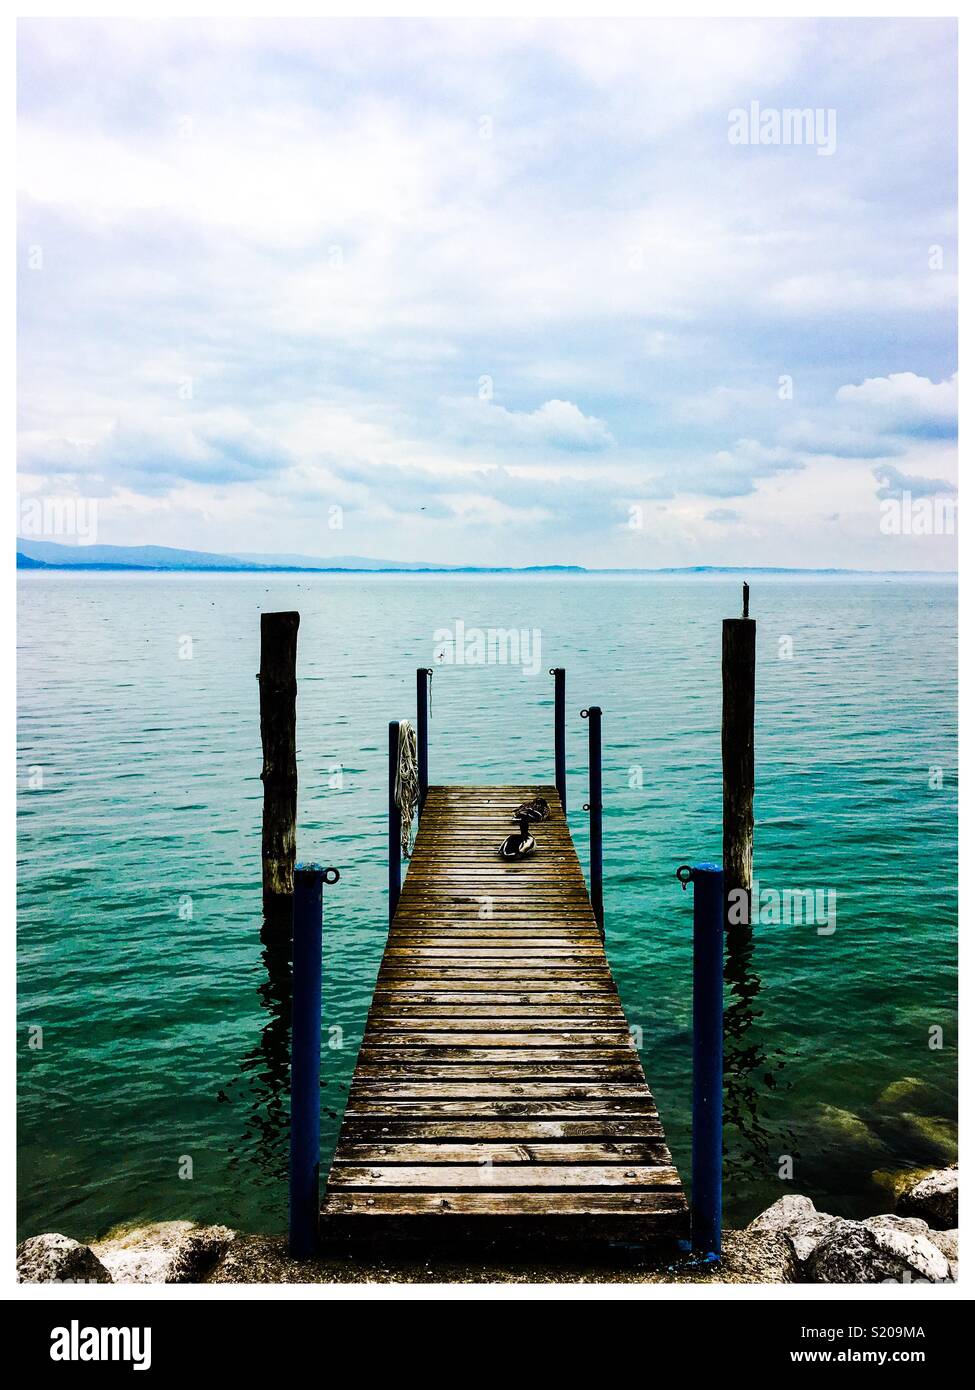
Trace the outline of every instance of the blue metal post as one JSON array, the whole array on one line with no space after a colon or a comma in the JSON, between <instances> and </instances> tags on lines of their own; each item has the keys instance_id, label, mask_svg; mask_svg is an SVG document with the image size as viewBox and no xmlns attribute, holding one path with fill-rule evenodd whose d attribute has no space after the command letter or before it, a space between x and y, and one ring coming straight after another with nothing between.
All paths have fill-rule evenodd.
<instances>
[{"instance_id":1,"label":"blue metal post","mask_svg":"<svg viewBox=\"0 0 975 1390\"><path fill-rule=\"evenodd\" d=\"M389 796L388 819L388 892L389 922L392 923L400 895L401 879L401 814L395 799L395 789L399 751L399 721L389 721Z\"/></svg>"},{"instance_id":2,"label":"blue metal post","mask_svg":"<svg viewBox=\"0 0 975 1390\"><path fill-rule=\"evenodd\" d=\"M567 810L566 781L565 691L565 670L561 668L550 668L550 673L555 678L554 732L555 768L555 781L563 812Z\"/></svg>"},{"instance_id":3,"label":"blue metal post","mask_svg":"<svg viewBox=\"0 0 975 1390\"><path fill-rule=\"evenodd\" d=\"M416 672L418 776L418 817L422 812L427 794L429 781L428 764L428 678L432 673L429 668L418 668Z\"/></svg>"},{"instance_id":4,"label":"blue metal post","mask_svg":"<svg viewBox=\"0 0 975 1390\"><path fill-rule=\"evenodd\" d=\"M320 1061L322 978L322 886L327 873L337 873L314 864L297 864L294 871L293 916L293 1008L291 1064L291 1116L289 1182L289 1251L293 1258L309 1258L318 1248L320 1137Z\"/></svg>"},{"instance_id":5,"label":"blue metal post","mask_svg":"<svg viewBox=\"0 0 975 1390\"><path fill-rule=\"evenodd\" d=\"M589 809L590 823L590 898L595 918L600 931L604 936L603 879L602 791L601 744L601 708L593 706L580 712L589 722L589 801L585 809Z\"/></svg>"},{"instance_id":6,"label":"blue metal post","mask_svg":"<svg viewBox=\"0 0 975 1390\"><path fill-rule=\"evenodd\" d=\"M691 1204L691 1238L694 1251L710 1259L721 1256L722 1190L724 903L723 873L721 866L710 862L678 870L682 883L694 882L693 944L693 1078Z\"/></svg>"}]
</instances>

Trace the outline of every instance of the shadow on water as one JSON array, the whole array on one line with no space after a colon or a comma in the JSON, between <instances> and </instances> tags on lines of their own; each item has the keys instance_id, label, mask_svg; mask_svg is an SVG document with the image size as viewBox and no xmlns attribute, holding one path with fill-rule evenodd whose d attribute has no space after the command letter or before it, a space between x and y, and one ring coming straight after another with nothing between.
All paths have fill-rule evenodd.
<instances>
[{"instance_id":1,"label":"shadow on water","mask_svg":"<svg viewBox=\"0 0 975 1390\"><path fill-rule=\"evenodd\" d=\"M751 924L727 924L726 931L724 1037L724 1121L726 1129L725 1154L727 1171L740 1177L752 1177L762 1180L775 1176L780 1154L796 1154L794 1136L782 1126L770 1127L764 1112L765 1101L789 1087L782 1073L787 1064L787 1054L781 1049L767 1050L760 1028L762 1013L757 1001L763 984L754 963L754 938ZM735 1135L729 1144L728 1129Z\"/></svg>"},{"instance_id":2,"label":"shadow on water","mask_svg":"<svg viewBox=\"0 0 975 1390\"><path fill-rule=\"evenodd\" d=\"M247 1162L275 1179L287 1174L290 1107L290 1054L292 1011L292 963L290 914L286 923L266 915L261 928L262 960L267 976L256 989L260 1004L266 1015L258 1040L242 1059L239 1077L217 1095L218 1101L241 1109L244 1117L244 1129L238 1145L228 1159L228 1167L237 1168Z\"/></svg>"}]
</instances>

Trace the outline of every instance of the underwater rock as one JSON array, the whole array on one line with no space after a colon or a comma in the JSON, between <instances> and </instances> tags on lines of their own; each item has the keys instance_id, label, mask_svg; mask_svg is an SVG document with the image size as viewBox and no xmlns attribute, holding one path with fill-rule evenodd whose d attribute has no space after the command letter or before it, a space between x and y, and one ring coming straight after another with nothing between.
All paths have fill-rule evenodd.
<instances>
[{"instance_id":1,"label":"underwater rock","mask_svg":"<svg viewBox=\"0 0 975 1390\"><path fill-rule=\"evenodd\" d=\"M900 1215L908 1217L919 1217L932 1227L948 1230L958 1226L958 1173L957 1164L941 1170L929 1170L917 1181L902 1190L895 1201L895 1211Z\"/></svg>"},{"instance_id":2,"label":"underwater rock","mask_svg":"<svg viewBox=\"0 0 975 1390\"><path fill-rule=\"evenodd\" d=\"M234 1232L223 1226L199 1226L189 1221L172 1221L127 1228L116 1228L100 1241L93 1242L92 1248L116 1283L189 1283L203 1280L234 1237Z\"/></svg>"},{"instance_id":3,"label":"underwater rock","mask_svg":"<svg viewBox=\"0 0 975 1390\"><path fill-rule=\"evenodd\" d=\"M21 1283L112 1283L111 1275L90 1247L58 1233L45 1233L25 1240L17 1248L17 1281Z\"/></svg>"},{"instance_id":4,"label":"underwater rock","mask_svg":"<svg viewBox=\"0 0 975 1390\"><path fill-rule=\"evenodd\" d=\"M914 1111L925 1110L937 1106L938 1094L935 1088L920 1078L914 1077L906 1077L888 1084L880 1094L877 1102L879 1106L895 1107L901 1110L908 1108Z\"/></svg>"},{"instance_id":5,"label":"underwater rock","mask_svg":"<svg viewBox=\"0 0 975 1390\"><path fill-rule=\"evenodd\" d=\"M888 1192L895 1201L898 1197L922 1179L930 1174L931 1168L922 1168L909 1169L875 1170L871 1173L871 1179L874 1183Z\"/></svg>"},{"instance_id":6,"label":"underwater rock","mask_svg":"<svg viewBox=\"0 0 975 1390\"><path fill-rule=\"evenodd\" d=\"M883 1148L882 1142L866 1122L853 1112L823 1103L818 1110L821 1125L833 1131L835 1135L860 1148L878 1150Z\"/></svg>"},{"instance_id":7,"label":"underwater rock","mask_svg":"<svg viewBox=\"0 0 975 1390\"><path fill-rule=\"evenodd\" d=\"M957 1128L951 1121L938 1117L904 1112L901 1116L902 1121L917 1138L941 1156L948 1163L955 1161L958 1155L957 1140Z\"/></svg>"}]
</instances>

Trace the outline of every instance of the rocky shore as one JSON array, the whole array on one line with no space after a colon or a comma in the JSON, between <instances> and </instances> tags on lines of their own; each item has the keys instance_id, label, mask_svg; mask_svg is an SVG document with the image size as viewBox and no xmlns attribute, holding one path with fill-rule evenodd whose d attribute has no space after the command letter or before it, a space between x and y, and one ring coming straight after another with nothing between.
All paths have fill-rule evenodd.
<instances>
[{"instance_id":1,"label":"rocky shore","mask_svg":"<svg viewBox=\"0 0 975 1390\"><path fill-rule=\"evenodd\" d=\"M945 1283L958 1279L958 1173L955 1167L898 1175L892 1212L854 1221L817 1211L810 1198L789 1193L740 1230L726 1230L721 1263L709 1266L689 1259L656 1261L642 1250L621 1247L561 1254L496 1248L423 1250L327 1248L312 1262L291 1261L283 1238L242 1234L221 1226L200 1226L178 1221L118 1230L87 1245L53 1232L28 1239L16 1249L19 1282L110 1283L511 1283Z\"/></svg>"}]
</instances>

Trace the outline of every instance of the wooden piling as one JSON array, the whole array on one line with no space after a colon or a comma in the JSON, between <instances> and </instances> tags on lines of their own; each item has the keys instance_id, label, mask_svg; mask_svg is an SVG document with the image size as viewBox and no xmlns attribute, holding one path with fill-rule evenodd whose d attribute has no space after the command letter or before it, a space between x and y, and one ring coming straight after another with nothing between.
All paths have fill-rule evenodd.
<instances>
[{"instance_id":1,"label":"wooden piling","mask_svg":"<svg viewBox=\"0 0 975 1390\"><path fill-rule=\"evenodd\" d=\"M747 925L750 921L750 894L752 883L754 820L754 733L756 624L748 615L749 590L747 583L743 587L743 617L724 620L722 636L722 678L723 858L727 925Z\"/></svg>"},{"instance_id":2,"label":"wooden piling","mask_svg":"<svg viewBox=\"0 0 975 1390\"><path fill-rule=\"evenodd\" d=\"M261 662L259 675L261 736L263 753L262 781L264 786L262 841L263 900L266 914L290 916L294 883L297 805L296 722L296 673L297 639L300 616L296 611L261 614Z\"/></svg>"}]
</instances>

